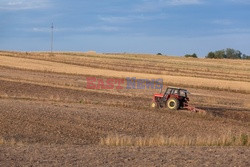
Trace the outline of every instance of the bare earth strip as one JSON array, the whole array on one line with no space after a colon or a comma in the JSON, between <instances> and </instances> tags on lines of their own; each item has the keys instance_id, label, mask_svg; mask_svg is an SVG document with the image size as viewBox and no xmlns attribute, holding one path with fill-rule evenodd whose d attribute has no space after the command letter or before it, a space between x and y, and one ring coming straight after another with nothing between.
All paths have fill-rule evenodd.
<instances>
[{"instance_id":1,"label":"bare earth strip","mask_svg":"<svg viewBox=\"0 0 250 167\"><path fill-rule=\"evenodd\" d=\"M44 102L33 102L29 101L5 99L0 101L0 126L2 130L0 135L8 139L14 138L20 144L0 145L0 166L27 166L31 165L40 166L117 166L121 165L132 166L214 166L249 166L249 147L141 147L112 147L98 146L100 137L113 133L140 136L153 135L159 133L166 135L185 135L189 136L202 135L219 135L225 133L230 129L234 133L240 131L245 132L249 132L249 128L246 124L222 119L208 119L197 116L160 112L147 111L105 107L101 107L94 105L71 104Z\"/></svg>"},{"instance_id":2,"label":"bare earth strip","mask_svg":"<svg viewBox=\"0 0 250 167\"><path fill-rule=\"evenodd\" d=\"M240 131L244 133L250 133L249 125L245 122L235 121L219 118L200 117L199 115L189 115L184 113L160 112L154 112L150 109L146 110L139 110L126 108L105 106L101 105L65 103L37 101L6 99L2 99L0 102L0 126L2 129L0 135L8 139L13 139L26 143L60 144L75 144L79 145L92 144L99 144L100 138L110 134L119 134L135 136L154 136L157 134L162 134L168 136L219 136L230 131L233 135Z\"/></svg>"},{"instance_id":3,"label":"bare earth strip","mask_svg":"<svg viewBox=\"0 0 250 167\"><path fill-rule=\"evenodd\" d=\"M250 154L250 149L246 148L228 147L229 148L207 147L171 147L159 148L155 147L141 148L120 147L122 148L91 146L74 146L70 147L62 146L47 146L31 145L29 146L5 147L0 147L0 165L3 166L143 166L147 167L156 166L204 166L219 166L223 167L234 166L240 166L245 167L250 166L249 156Z\"/></svg>"}]
</instances>

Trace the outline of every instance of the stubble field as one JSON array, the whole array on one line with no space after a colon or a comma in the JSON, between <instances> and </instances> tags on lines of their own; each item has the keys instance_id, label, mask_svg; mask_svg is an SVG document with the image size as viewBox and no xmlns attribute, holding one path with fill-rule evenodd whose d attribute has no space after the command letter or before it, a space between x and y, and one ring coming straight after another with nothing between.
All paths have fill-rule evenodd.
<instances>
[{"instance_id":1,"label":"stubble field","mask_svg":"<svg viewBox=\"0 0 250 167\"><path fill-rule=\"evenodd\" d=\"M220 139L228 136L237 137L243 134L250 135L250 62L239 60L220 60L188 59L176 57L148 55L68 53L38 53L0 52L0 165L8 166L19 165L55 165L59 166L80 165L112 165L153 166L176 165L183 166L218 165L249 166L249 146L209 146L209 140ZM153 94L160 90L129 90L125 89L97 90L86 89L86 77L96 77L101 79L134 77L145 79L162 78L165 85L178 86L184 87L190 91L191 104L199 108L206 110L207 114L203 115L181 111L154 110L149 107ZM118 146L103 145L101 141L113 136L117 142L124 137L135 139L141 138L146 139L154 138L158 136L175 139L180 146L171 145L163 146L153 142L147 146L129 146L125 143ZM207 141L199 146L187 146L179 140L184 138L189 140L196 139ZM239 142L243 139L239 137Z\"/></svg>"}]
</instances>

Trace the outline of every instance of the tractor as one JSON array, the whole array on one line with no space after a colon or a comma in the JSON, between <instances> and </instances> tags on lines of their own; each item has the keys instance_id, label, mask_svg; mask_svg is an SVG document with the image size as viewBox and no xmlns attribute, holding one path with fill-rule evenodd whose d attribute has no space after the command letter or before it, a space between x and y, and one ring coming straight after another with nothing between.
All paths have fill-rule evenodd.
<instances>
[{"instance_id":1,"label":"tractor","mask_svg":"<svg viewBox=\"0 0 250 167\"><path fill-rule=\"evenodd\" d=\"M188 94L190 94L186 89L173 87L167 87L165 93L161 93L155 94L154 93L153 100L151 107L156 108L167 108L171 110L187 109L187 110L195 112L205 113L205 111L194 107L188 104L189 100Z\"/></svg>"}]
</instances>

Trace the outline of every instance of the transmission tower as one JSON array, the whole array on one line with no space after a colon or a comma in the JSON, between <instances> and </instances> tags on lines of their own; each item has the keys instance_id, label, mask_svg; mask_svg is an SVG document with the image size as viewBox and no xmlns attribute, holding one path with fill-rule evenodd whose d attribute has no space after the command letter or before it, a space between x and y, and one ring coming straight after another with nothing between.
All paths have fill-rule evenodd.
<instances>
[{"instance_id":1,"label":"transmission tower","mask_svg":"<svg viewBox=\"0 0 250 167\"><path fill-rule=\"evenodd\" d=\"M53 51L53 39L54 37L53 38L54 32L53 33L54 30L54 26L52 22L51 29L51 54Z\"/></svg>"}]
</instances>

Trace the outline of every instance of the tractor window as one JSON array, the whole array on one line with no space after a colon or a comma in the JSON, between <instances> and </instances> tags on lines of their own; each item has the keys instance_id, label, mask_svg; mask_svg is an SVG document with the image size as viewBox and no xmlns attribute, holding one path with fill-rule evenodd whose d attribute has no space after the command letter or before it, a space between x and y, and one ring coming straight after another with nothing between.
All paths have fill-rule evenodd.
<instances>
[{"instance_id":1,"label":"tractor window","mask_svg":"<svg viewBox=\"0 0 250 167\"><path fill-rule=\"evenodd\" d=\"M180 92L180 96L185 97L186 97L186 92L182 90Z\"/></svg>"},{"instance_id":2,"label":"tractor window","mask_svg":"<svg viewBox=\"0 0 250 167\"><path fill-rule=\"evenodd\" d=\"M178 94L178 90L177 89L173 91L173 94Z\"/></svg>"},{"instance_id":3,"label":"tractor window","mask_svg":"<svg viewBox=\"0 0 250 167\"><path fill-rule=\"evenodd\" d=\"M166 94L170 94L171 93L171 89L167 89L166 92Z\"/></svg>"}]
</instances>

